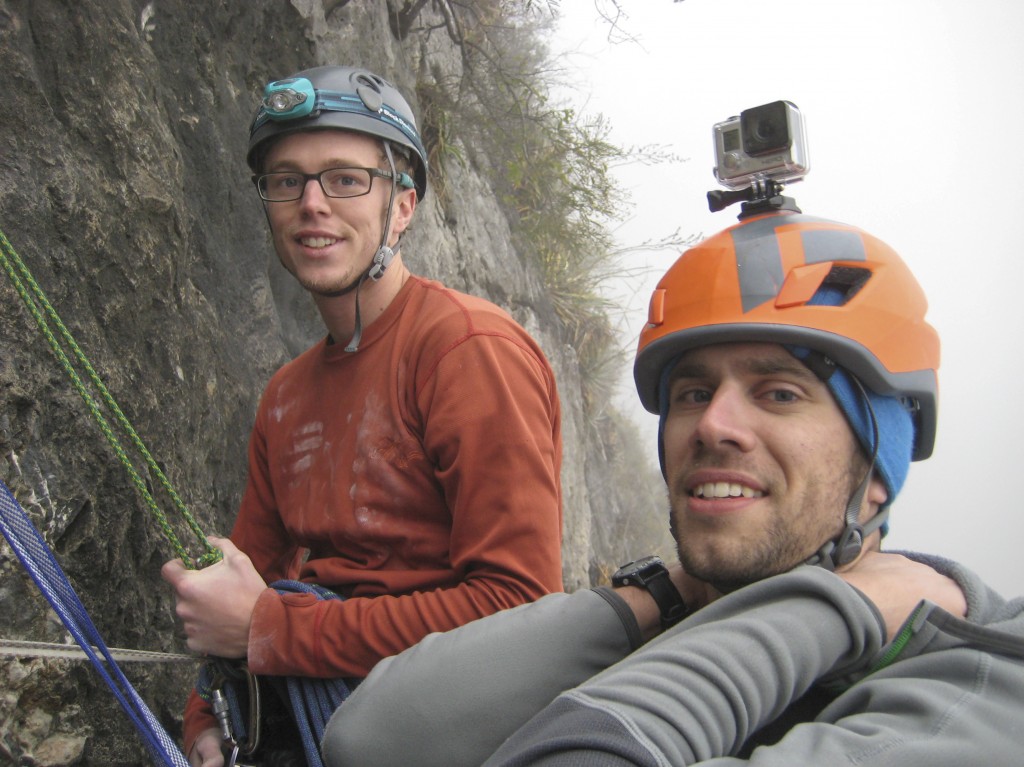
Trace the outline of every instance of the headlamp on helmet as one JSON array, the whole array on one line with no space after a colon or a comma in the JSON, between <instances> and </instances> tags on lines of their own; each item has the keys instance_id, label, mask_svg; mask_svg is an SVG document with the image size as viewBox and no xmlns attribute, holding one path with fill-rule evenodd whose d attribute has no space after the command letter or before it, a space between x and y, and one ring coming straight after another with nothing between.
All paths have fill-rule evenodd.
<instances>
[{"instance_id":1,"label":"headlamp on helmet","mask_svg":"<svg viewBox=\"0 0 1024 767\"><path fill-rule=\"evenodd\" d=\"M275 120L286 120L304 117L310 114L313 110L316 98L314 88L311 82L305 78L290 78L285 80L270 82L265 89L262 105L268 118Z\"/></svg>"}]
</instances>

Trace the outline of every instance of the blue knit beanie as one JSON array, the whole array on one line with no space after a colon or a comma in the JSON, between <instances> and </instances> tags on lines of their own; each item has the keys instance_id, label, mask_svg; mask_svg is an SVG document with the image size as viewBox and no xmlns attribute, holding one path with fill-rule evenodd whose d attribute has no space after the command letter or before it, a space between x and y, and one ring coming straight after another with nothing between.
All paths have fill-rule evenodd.
<instances>
[{"instance_id":1,"label":"blue knit beanie","mask_svg":"<svg viewBox=\"0 0 1024 767\"><path fill-rule=\"evenodd\" d=\"M826 384L869 458L875 448L868 402L877 422L879 441L874 465L886 488L888 497L882 508L891 505L904 484L909 471L915 436L912 414L901 398L880 395L854 382L847 371L836 367ZM847 301L847 292L836 287L822 286L807 304L837 306ZM803 360L810 354L809 350L798 347L787 347L797 358ZM882 527L883 536L888 532L888 521Z\"/></svg>"},{"instance_id":2,"label":"blue knit beanie","mask_svg":"<svg viewBox=\"0 0 1024 767\"><path fill-rule=\"evenodd\" d=\"M888 499L883 506L889 506L902 488L909 471L914 441L914 429L912 416L902 400L896 397L879 395L869 389L858 386L847 371L837 367L825 383L857 438L866 455L870 457L874 449L874 436L868 404L873 411L878 428L879 443L874 467L886 487ZM786 346L789 352L802 361L811 353L807 348Z\"/></svg>"}]
</instances>

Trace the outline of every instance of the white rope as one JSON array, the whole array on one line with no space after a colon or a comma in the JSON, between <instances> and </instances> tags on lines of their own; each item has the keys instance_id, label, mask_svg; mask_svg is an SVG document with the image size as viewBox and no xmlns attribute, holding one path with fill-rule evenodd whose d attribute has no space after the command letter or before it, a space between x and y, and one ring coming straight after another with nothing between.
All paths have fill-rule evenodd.
<instances>
[{"instance_id":1,"label":"white rope","mask_svg":"<svg viewBox=\"0 0 1024 767\"><path fill-rule=\"evenodd\" d=\"M17 657L59 658L73 660L88 660L86 653L76 645L71 645L23 640L0 639L0 656ZM190 662L203 662L206 658L186 654L116 648L108 648L115 662L144 662L148 663L169 662L173 663Z\"/></svg>"}]
</instances>

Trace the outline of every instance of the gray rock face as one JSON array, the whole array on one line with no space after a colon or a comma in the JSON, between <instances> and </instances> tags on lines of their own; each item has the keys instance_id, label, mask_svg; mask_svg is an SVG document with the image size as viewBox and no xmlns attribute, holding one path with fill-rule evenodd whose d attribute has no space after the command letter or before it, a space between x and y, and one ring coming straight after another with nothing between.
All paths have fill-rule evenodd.
<instances>
[{"instance_id":1,"label":"gray rock face","mask_svg":"<svg viewBox=\"0 0 1024 767\"><path fill-rule=\"evenodd\" d=\"M0 225L204 531L226 533L244 487L247 435L261 388L274 370L323 334L314 306L276 262L244 160L247 126L263 83L314 63L358 63L389 77L406 93L414 93L415 72L458 67L457 53L422 31L396 41L388 22L388 4L306 0L233 0L201 3L177 0L0 0L0 70L4 77L0 115ZM179 652L184 647L158 566L174 554L5 275L0 278L0 475L29 510L110 646ZM428 195L402 251L413 271L492 299L509 310L539 340L556 369L564 406L565 584L568 590L588 585L591 519L578 362L546 297L539 277L512 247L507 223L484 177L452 164L443 208L438 195ZM148 761L133 729L92 669L83 662L0 658L0 764L144 764ZM6 546L0 546L0 636L60 642L66 634ZM131 664L125 670L159 718L177 736L183 699L193 680L192 667ZM194 555L200 551L148 472L142 474Z\"/></svg>"}]
</instances>

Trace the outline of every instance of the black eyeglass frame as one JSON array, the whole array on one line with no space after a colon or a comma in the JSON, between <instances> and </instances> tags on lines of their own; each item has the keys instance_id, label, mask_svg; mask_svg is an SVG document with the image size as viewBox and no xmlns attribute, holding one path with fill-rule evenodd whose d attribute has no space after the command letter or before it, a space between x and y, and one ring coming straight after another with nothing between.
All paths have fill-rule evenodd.
<instances>
[{"instance_id":1,"label":"black eyeglass frame","mask_svg":"<svg viewBox=\"0 0 1024 767\"><path fill-rule=\"evenodd\" d=\"M296 171L283 171L261 174L253 174L251 178L261 199L266 202L289 202L301 199L310 180L316 180L325 196L335 199L343 199L364 196L372 191L373 179L378 178L394 179L395 177L391 172L377 168L350 166L339 166L325 169L317 173L304 173ZM340 195L329 192L323 182L322 175L338 171L361 171L366 172L369 178L366 190L353 194ZM262 182L266 179L275 176L289 176L302 179L303 183L295 187L296 195L285 199L267 197ZM404 188L414 188L414 184L411 178L407 173L399 171L397 175L397 184Z\"/></svg>"}]
</instances>

